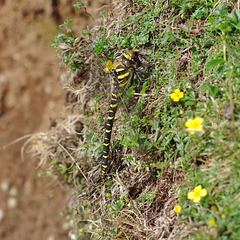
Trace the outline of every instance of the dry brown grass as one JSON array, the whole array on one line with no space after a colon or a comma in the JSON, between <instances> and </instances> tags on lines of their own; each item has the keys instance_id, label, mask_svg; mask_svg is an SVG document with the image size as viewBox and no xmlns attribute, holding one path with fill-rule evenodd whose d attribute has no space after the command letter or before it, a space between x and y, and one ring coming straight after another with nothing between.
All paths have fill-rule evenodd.
<instances>
[{"instance_id":1,"label":"dry brown grass","mask_svg":"<svg viewBox=\"0 0 240 240\"><path fill-rule=\"evenodd\" d=\"M89 150L87 153L83 151L89 131L103 133L103 128L99 125L97 117L106 115L109 104L104 104L105 99L100 100L101 108L90 114L89 109L95 106L96 102L92 97L109 90L109 84L102 70L102 64L99 64L97 57L89 48L97 34L100 25L108 36L112 31L123 34L130 34L135 30L131 24L124 24L124 21L142 10L138 4L134 4L130 1L125 1L110 12L108 17L92 27L91 34L83 39L78 37L72 46L66 44L59 46L63 53L70 51L76 53L83 61L83 69L73 74L66 72L63 78L63 84L67 91L66 98L66 117L56 121L48 132L35 134L29 139L30 145L29 150L39 157L39 164L50 166L55 169L55 173L63 179L67 176L68 181L72 187L72 192L79 192L73 195L73 204L76 211L75 219L76 223L84 223L93 227L91 231L93 239L98 239L98 231L102 229L111 232L113 225L118 229L122 229L124 234L116 235L117 239L122 239L123 235L127 239L182 239L191 233L191 229L182 223L173 209L177 201L177 195L176 186L184 183L184 176L170 168L159 178L145 171L136 172L129 164L123 162L123 153L121 147L115 149L112 155L112 162L110 167L112 174L107 180L107 185L100 180L100 163ZM157 98L153 98L151 94L147 95L148 101L144 111L147 115L155 107L161 108L165 90L163 87ZM109 215L108 203L113 204L118 197L129 199L128 204L114 215ZM153 202L140 201L143 197L150 192L156 193ZM62 176L57 169L60 164L64 165L66 169ZM111 47L116 50L116 56L120 55L125 49L118 49L115 44ZM106 192L111 194L110 201L106 196ZM87 206L83 212L82 205Z\"/></svg>"}]
</instances>

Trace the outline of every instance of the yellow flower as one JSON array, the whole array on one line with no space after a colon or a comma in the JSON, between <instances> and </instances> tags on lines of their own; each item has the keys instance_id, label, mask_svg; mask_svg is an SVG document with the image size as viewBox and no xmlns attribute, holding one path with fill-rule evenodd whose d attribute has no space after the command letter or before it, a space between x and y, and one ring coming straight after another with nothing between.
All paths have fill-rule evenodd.
<instances>
[{"instance_id":1,"label":"yellow flower","mask_svg":"<svg viewBox=\"0 0 240 240\"><path fill-rule=\"evenodd\" d=\"M201 199L201 197L205 197L207 195L207 191L206 189L202 189L202 187L203 186L199 185L195 187L194 190L194 191L188 193L188 199L192 199L194 203L196 203L200 201Z\"/></svg>"},{"instance_id":2,"label":"yellow flower","mask_svg":"<svg viewBox=\"0 0 240 240\"><path fill-rule=\"evenodd\" d=\"M221 216L222 219L225 219L226 217L225 213L224 215L223 213Z\"/></svg>"},{"instance_id":3,"label":"yellow flower","mask_svg":"<svg viewBox=\"0 0 240 240\"><path fill-rule=\"evenodd\" d=\"M104 71L105 73L109 73L111 71L115 68L115 62L113 62L109 60L108 62L107 60L106 67L105 66Z\"/></svg>"},{"instance_id":4,"label":"yellow flower","mask_svg":"<svg viewBox=\"0 0 240 240\"><path fill-rule=\"evenodd\" d=\"M179 214L182 210L182 207L179 205L178 205L174 206L174 208L175 212Z\"/></svg>"},{"instance_id":5,"label":"yellow flower","mask_svg":"<svg viewBox=\"0 0 240 240\"><path fill-rule=\"evenodd\" d=\"M208 220L208 222L207 222L210 227L213 227L211 226L215 225L215 221L212 217L212 219Z\"/></svg>"},{"instance_id":6,"label":"yellow flower","mask_svg":"<svg viewBox=\"0 0 240 240\"><path fill-rule=\"evenodd\" d=\"M173 101L177 102L182 98L184 97L184 93L182 91L181 93L179 89L175 89L173 93L171 95L171 99L173 99Z\"/></svg>"},{"instance_id":7,"label":"yellow flower","mask_svg":"<svg viewBox=\"0 0 240 240\"><path fill-rule=\"evenodd\" d=\"M197 131L202 131L203 129L202 122L203 124L203 118L196 117L195 119L188 119L186 123L185 122L185 126L186 126L188 131L190 134L194 134Z\"/></svg>"}]
</instances>

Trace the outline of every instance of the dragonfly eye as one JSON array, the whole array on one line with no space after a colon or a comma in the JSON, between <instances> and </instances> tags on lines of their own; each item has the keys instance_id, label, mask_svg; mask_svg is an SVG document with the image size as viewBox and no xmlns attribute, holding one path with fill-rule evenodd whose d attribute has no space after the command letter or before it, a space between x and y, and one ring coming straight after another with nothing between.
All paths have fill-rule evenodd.
<instances>
[{"instance_id":1,"label":"dragonfly eye","mask_svg":"<svg viewBox=\"0 0 240 240\"><path fill-rule=\"evenodd\" d=\"M135 64L134 59L133 60L129 54L124 54L122 57L122 62L124 66L129 67L133 66Z\"/></svg>"}]
</instances>

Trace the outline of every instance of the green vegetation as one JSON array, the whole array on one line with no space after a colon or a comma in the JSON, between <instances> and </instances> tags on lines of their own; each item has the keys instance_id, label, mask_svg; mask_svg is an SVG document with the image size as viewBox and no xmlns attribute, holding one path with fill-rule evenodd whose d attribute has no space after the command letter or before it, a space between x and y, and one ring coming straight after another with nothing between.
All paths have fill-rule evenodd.
<instances>
[{"instance_id":1,"label":"green vegetation","mask_svg":"<svg viewBox=\"0 0 240 240\"><path fill-rule=\"evenodd\" d=\"M84 95L84 90L90 91L95 104L85 111L85 125L84 140L75 139L71 141L71 131L61 127L57 128L62 139L67 135L71 145L66 142L61 143L62 148L54 145L48 151L51 163L66 182L74 183L73 190L85 197L79 199L77 210L73 211L73 217L76 224L76 239L83 233L94 239L159 239L165 231L165 238L171 235L179 239L240 239L240 227L239 209L240 201L240 80L240 13L236 1L211 0L189 1L136 0L119 2L119 9L113 14L100 13L107 22L95 26L92 30L83 31L81 37L74 34L70 27L72 20L68 19L60 27L60 32L53 43L60 55L62 63L74 73L80 70L92 73L94 81L89 81L83 89L68 85L70 90L80 98ZM117 129L113 133L111 164L109 176L104 183L95 179L96 169L100 169L100 157L102 149L102 141L107 110L106 103L109 99L103 92L110 87L106 80L108 76L103 73L103 63L114 59L124 50L139 49L148 52L148 60L153 66L144 84L134 81L117 114L117 120L114 124ZM189 192L194 192L194 188L200 185L207 191L207 195L200 191L189 197ZM78 8L87 8L81 1L74 5ZM80 107L79 102L71 108L78 113ZM104 87L95 87L99 81ZM197 198L198 194L202 195L201 199ZM55 173L49 170L50 175Z\"/></svg>"}]
</instances>

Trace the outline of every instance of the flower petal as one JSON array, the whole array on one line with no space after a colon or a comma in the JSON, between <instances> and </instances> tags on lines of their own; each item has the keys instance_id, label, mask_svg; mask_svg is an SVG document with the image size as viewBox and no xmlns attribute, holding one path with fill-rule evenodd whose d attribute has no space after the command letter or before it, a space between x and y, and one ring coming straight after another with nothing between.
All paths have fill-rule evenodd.
<instances>
[{"instance_id":1,"label":"flower petal","mask_svg":"<svg viewBox=\"0 0 240 240\"><path fill-rule=\"evenodd\" d=\"M185 126L188 128L191 128L191 125L193 120L192 119L188 119L186 123L185 122Z\"/></svg>"},{"instance_id":2,"label":"flower petal","mask_svg":"<svg viewBox=\"0 0 240 240\"><path fill-rule=\"evenodd\" d=\"M199 185L194 188L194 192L199 191L202 189L202 185Z\"/></svg>"},{"instance_id":3,"label":"flower petal","mask_svg":"<svg viewBox=\"0 0 240 240\"><path fill-rule=\"evenodd\" d=\"M109 73L110 72L108 67L105 67L104 70L105 73Z\"/></svg>"},{"instance_id":4,"label":"flower petal","mask_svg":"<svg viewBox=\"0 0 240 240\"><path fill-rule=\"evenodd\" d=\"M215 221L212 217L212 219L208 220L208 223L211 228L214 224L215 226Z\"/></svg>"},{"instance_id":5,"label":"flower petal","mask_svg":"<svg viewBox=\"0 0 240 240\"><path fill-rule=\"evenodd\" d=\"M199 197L194 198L193 201L195 203L199 202L201 199L200 195Z\"/></svg>"},{"instance_id":6,"label":"flower petal","mask_svg":"<svg viewBox=\"0 0 240 240\"><path fill-rule=\"evenodd\" d=\"M192 135L196 134L195 133L194 131L189 131L188 133Z\"/></svg>"},{"instance_id":7,"label":"flower petal","mask_svg":"<svg viewBox=\"0 0 240 240\"><path fill-rule=\"evenodd\" d=\"M189 192L188 195L188 199L193 199L194 197L194 192Z\"/></svg>"},{"instance_id":8,"label":"flower petal","mask_svg":"<svg viewBox=\"0 0 240 240\"><path fill-rule=\"evenodd\" d=\"M203 197L207 196L207 190L205 189L201 189L201 197Z\"/></svg>"},{"instance_id":9,"label":"flower petal","mask_svg":"<svg viewBox=\"0 0 240 240\"><path fill-rule=\"evenodd\" d=\"M176 213L180 213L182 211L182 207L180 205L176 205L175 207L174 205L174 209Z\"/></svg>"},{"instance_id":10,"label":"flower petal","mask_svg":"<svg viewBox=\"0 0 240 240\"><path fill-rule=\"evenodd\" d=\"M195 129L198 131L202 131L203 130L203 126L201 125L197 126Z\"/></svg>"},{"instance_id":11,"label":"flower petal","mask_svg":"<svg viewBox=\"0 0 240 240\"><path fill-rule=\"evenodd\" d=\"M183 98L184 97L184 93L182 92L179 93L179 98Z\"/></svg>"},{"instance_id":12,"label":"flower petal","mask_svg":"<svg viewBox=\"0 0 240 240\"><path fill-rule=\"evenodd\" d=\"M196 117L194 120L198 122L200 124L204 123L203 122L203 118Z\"/></svg>"},{"instance_id":13,"label":"flower petal","mask_svg":"<svg viewBox=\"0 0 240 240\"><path fill-rule=\"evenodd\" d=\"M175 97L175 93L171 93L170 97L171 95L171 99L174 99Z\"/></svg>"},{"instance_id":14,"label":"flower petal","mask_svg":"<svg viewBox=\"0 0 240 240\"><path fill-rule=\"evenodd\" d=\"M179 94L180 92L180 90L179 89L175 89L174 92L175 94Z\"/></svg>"}]
</instances>

